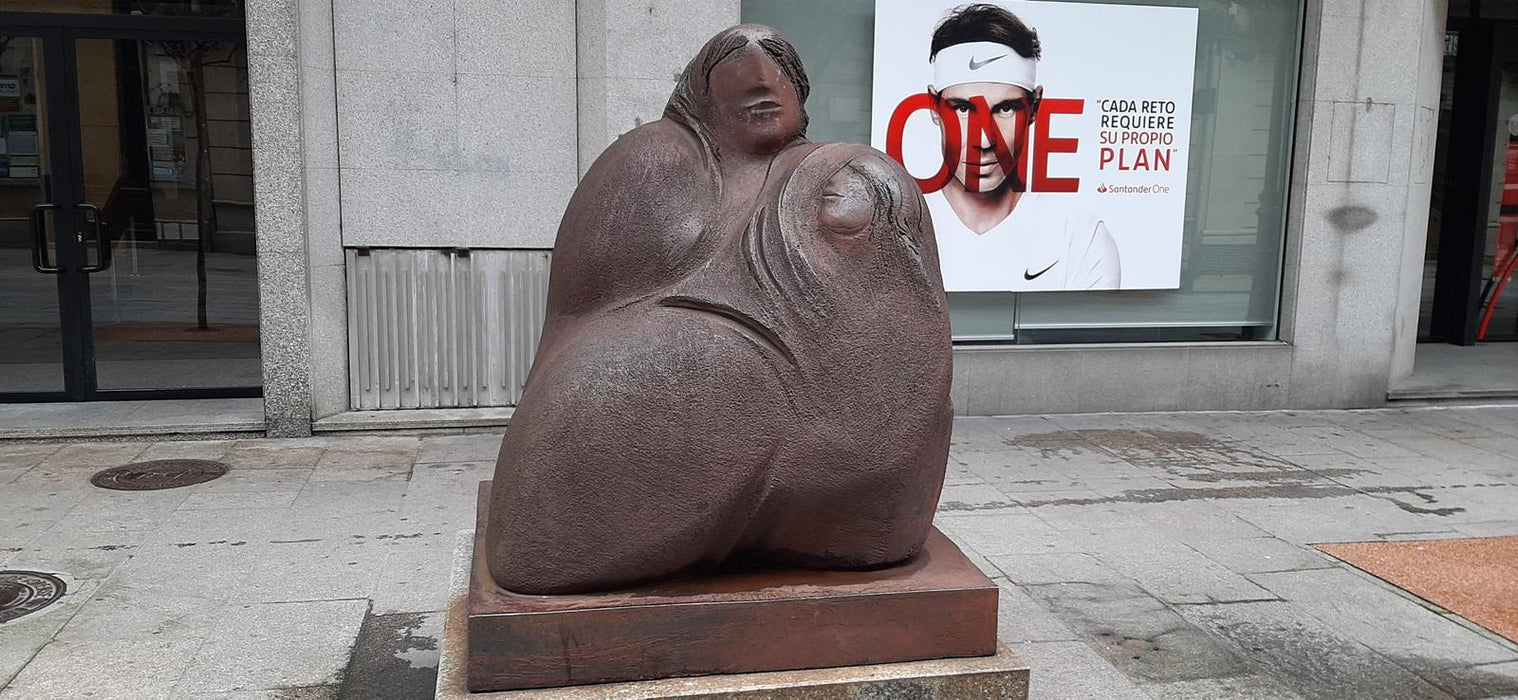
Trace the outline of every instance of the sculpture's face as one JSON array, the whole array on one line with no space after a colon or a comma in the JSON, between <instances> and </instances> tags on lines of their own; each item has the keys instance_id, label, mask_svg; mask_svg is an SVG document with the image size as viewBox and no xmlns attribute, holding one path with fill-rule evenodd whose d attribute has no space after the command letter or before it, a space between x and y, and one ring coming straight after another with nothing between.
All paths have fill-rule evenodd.
<instances>
[{"instance_id":1,"label":"sculpture's face","mask_svg":"<svg viewBox=\"0 0 1518 700\"><path fill-rule=\"evenodd\" d=\"M757 43L751 43L726 58L713 69L709 82L712 116L712 130L724 147L756 155L774 153L793 141L801 129L803 109L795 88L791 81Z\"/></svg>"},{"instance_id":2,"label":"sculpture's face","mask_svg":"<svg viewBox=\"0 0 1518 700\"><path fill-rule=\"evenodd\" d=\"M937 274L937 260L924 258L924 239L932 239L931 223L911 189L914 185L901 166L869 147L837 144L823 147L806 158L786 184L780 202L783 229L790 248L800 255L793 263L815 278L806 283L832 289L833 294L874 297L884 294L904 303L903 295L931 302Z\"/></svg>"}]
</instances>

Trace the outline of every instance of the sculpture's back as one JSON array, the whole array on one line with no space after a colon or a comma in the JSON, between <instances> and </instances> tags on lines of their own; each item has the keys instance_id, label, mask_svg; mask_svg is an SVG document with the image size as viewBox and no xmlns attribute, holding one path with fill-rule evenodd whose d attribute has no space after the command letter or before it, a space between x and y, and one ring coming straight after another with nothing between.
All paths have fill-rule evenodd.
<instances>
[{"instance_id":1,"label":"sculpture's back","mask_svg":"<svg viewBox=\"0 0 1518 700\"><path fill-rule=\"evenodd\" d=\"M898 164L865 146L811 144L804 140L806 80L792 49L770 29L745 25L715 36L687 69L665 119L634 129L593 164L566 211L555 250L547 324L529 382L501 448L492 491L484 557L498 586L525 593L568 593L616 588L735 558L830 568L882 567L913 556L928 533L947 461L951 362L947 316L930 221L914 182Z\"/></svg>"}]
</instances>

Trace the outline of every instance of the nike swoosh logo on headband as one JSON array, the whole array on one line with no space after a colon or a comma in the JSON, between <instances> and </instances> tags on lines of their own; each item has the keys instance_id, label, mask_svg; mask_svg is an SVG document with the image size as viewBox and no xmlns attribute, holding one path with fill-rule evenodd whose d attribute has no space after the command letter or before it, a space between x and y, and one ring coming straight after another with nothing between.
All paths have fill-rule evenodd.
<instances>
[{"instance_id":1,"label":"nike swoosh logo on headband","mask_svg":"<svg viewBox=\"0 0 1518 700\"><path fill-rule=\"evenodd\" d=\"M978 61L972 56L969 62L969 70L977 70L992 62L999 60L1006 57L1006 54L1002 54L982 61Z\"/></svg>"}]
</instances>

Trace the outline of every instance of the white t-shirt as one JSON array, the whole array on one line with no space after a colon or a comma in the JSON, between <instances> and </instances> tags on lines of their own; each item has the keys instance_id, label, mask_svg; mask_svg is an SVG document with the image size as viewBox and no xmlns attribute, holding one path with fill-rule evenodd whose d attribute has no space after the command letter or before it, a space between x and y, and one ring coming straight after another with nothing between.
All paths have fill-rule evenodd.
<instances>
[{"instance_id":1,"label":"white t-shirt","mask_svg":"<svg viewBox=\"0 0 1518 700\"><path fill-rule=\"evenodd\" d=\"M1023 195L1010 215L987 232L978 235L964 225L940 191L925 196L933 219L945 289L949 291L1026 291L1116 289L1120 287L1120 265L1118 249L1104 223L1079 207L1063 204L1054 195L1028 192Z\"/></svg>"}]
</instances>

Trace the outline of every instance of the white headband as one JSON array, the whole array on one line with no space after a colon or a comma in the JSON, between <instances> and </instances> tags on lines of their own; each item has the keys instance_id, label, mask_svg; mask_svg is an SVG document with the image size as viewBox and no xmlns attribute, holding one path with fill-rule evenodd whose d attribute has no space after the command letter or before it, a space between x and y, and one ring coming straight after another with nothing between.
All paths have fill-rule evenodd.
<instances>
[{"instance_id":1,"label":"white headband","mask_svg":"<svg viewBox=\"0 0 1518 700\"><path fill-rule=\"evenodd\" d=\"M1037 59L1023 57L1007 45L991 42L974 42L954 45L941 49L933 60L934 76L934 88L940 91L951 86L965 83L986 82L1014 85L1030 91L1035 90Z\"/></svg>"}]
</instances>

